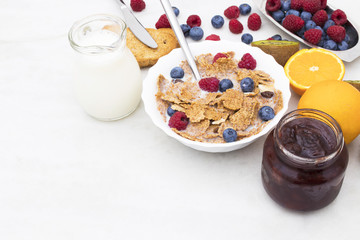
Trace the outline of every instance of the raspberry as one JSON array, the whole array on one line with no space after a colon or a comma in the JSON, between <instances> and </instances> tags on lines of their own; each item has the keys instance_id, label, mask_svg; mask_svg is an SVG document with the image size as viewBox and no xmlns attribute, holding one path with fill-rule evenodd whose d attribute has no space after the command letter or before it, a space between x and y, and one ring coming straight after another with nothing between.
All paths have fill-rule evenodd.
<instances>
[{"instance_id":1,"label":"raspberry","mask_svg":"<svg viewBox=\"0 0 360 240\"><path fill-rule=\"evenodd\" d=\"M171 28L171 26L166 15L164 13L163 16L162 14L156 23L155 26L157 29L162 28Z\"/></svg>"},{"instance_id":2,"label":"raspberry","mask_svg":"<svg viewBox=\"0 0 360 240\"><path fill-rule=\"evenodd\" d=\"M266 5L266 10L270 12L273 12L279 10L281 6L281 1L279 0L267 0Z\"/></svg>"},{"instance_id":3,"label":"raspberry","mask_svg":"<svg viewBox=\"0 0 360 240\"><path fill-rule=\"evenodd\" d=\"M285 28L291 32L295 33L299 31L304 25L305 24L304 20L300 19L302 18L294 15L289 15L285 17L282 24L284 28Z\"/></svg>"},{"instance_id":4,"label":"raspberry","mask_svg":"<svg viewBox=\"0 0 360 240\"><path fill-rule=\"evenodd\" d=\"M261 19L260 16L256 13L251 14L248 18L248 20L247 25L249 29L255 31L260 29L261 25L262 21L261 23Z\"/></svg>"},{"instance_id":5,"label":"raspberry","mask_svg":"<svg viewBox=\"0 0 360 240\"><path fill-rule=\"evenodd\" d=\"M244 68L248 69L253 70L256 68L256 61L252 56L251 54L247 53L246 54L245 53L241 59L242 60L238 63L238 67L240 68Z\"/></svg>"},{"instance_id":6,"label":"raspberry","mask_svg":"<svg viewBox=\"0 0 360 240\"><path fill-rule=\"evenodd\" d=\"M321 8L321 4L320 0L303 0L303 3L302 8L303 6L303 11L310 12L312 14L316 13Z\"/></svg>"},{"instance_id":7,"label":"raspberry","mask_svg":"<svg viewBox=\"0 0 360 240\"><path fill-rule=\"evenodd\" d=\"M320 10L318 11L313 15L312 20L319 26L323 27L325 23L328 19L328 16L326 11L324 10Z\"/></svg>"},{"instance_id":8,"label":"raspberry","mask_svg":"<svg viewBox=\"0 0 360 240\"><path fill-rule=\"evenodd\" d=\"M320 5L321 9L325 9L327 6L327 0L320 0L321 4Z\"/></svg>"},{"instance_id":9,"label":"raspberry","mask_svg":"<svg viewBox=\"0 0 360 240\"><path fill-rule=\"evenodd\" d=\"M238 18L240 14L240 10L239 7L235 6L231 6L229 7L224 11L224 15L229 19Z\"/></svg>"},{"instance_id":10,"label":"raspberry","mask_svg":"<svg viewBox=\"0 0 360 240\"><path fill-rule=\"evenodd\" d=\"M218 79L214 77L209 77L211 78L204 78L200 80L198 84L199 84L200 89L205 90L203 91L213 92L217 92L219 88L219 81Z\"/></svg>"},{"instance_id":11,"label":"raspberry","mask_svg":"<svg viewBox=\"0 0 360 240\"><path fill-rule=\"evenodd\" d=\"M322 34L322 31L318 29L310 29L306 31L305 30L304 36L305 40L312 44L316 45L320 42Z\"/></svg>"},{"instance_id":12,"label":"raspberry","mask_svg":"<svg viewBox=\"0 0 360 240\"><path fill-rule=\"evenodd\" d=\"M231 19L229 22L229 28L231 32L235 34L239 34L242 33L243 29L243 25L236 19Z\"/></svg>"},{"instance_id":13,"label":"raspberry","mask_svg":"<svg viewBox=\"0 0 360 240\"><path fill-rule=\"evenodd\" d=\"M197 27L201 26L201 20L199 16L197 15L190 15L187 19L187 23L186 21L187 25L189 25L192 29L193 27Z\"/></svg>"},{"instance_id":14,"label":"raspberry","mask_svg":"<svg viewBox=\"0 0 360 240\"><path fill-rule=\"evenodd\" d=\"M212 34L208 36L204 39L206 40L219 41L220 39L220 37L219 36L215 34Z\"/></svg>"},{"instance_id":15,"label":"raspberry","mask_svg":"<svg viewBox=\"0 0 360 240\"><path fill-rule=\"evenodd\" d=\"M335 23L335 24L339 25L343 25L343 24L347 23L347 17L346 15L342 10L338 9L336 10L332 13L331 18Z\"/></svg>"},{"instance_id":16,"label":"raspberry","mask_svg":"<svg viewBox=\"0 0 360 240\"><path fill-rule=\"evenodd\" d=\"M168 124L170 128L176 128L178 131L185 130L189 122L189 120L184 112L177 111L170 117L169 122Z\"/></svg>"},{"instance_id":17,"label":"raspberry","mask_svg":"<svg viewBox=\"0 0 360 240\"><path fill-rule=\"evenodd\" d=\"M302 4L303 0L291 0L290 8L294 10L301 10L302 8Z\"/></svg>"},{"instance_id":18,"label":"raspberry","mask_svg":"<svg viewBox=\"0 0 360 240\"><path fill-rule=\"evenodd\" d=\"M339 43L344 40L346 35L346 31L344 27L336 25L332 26L331 26L327 29L327 33L330 38L334 41L338 43Z\"/></svg>"},{"instance_id":19,"label":"raspberry","mask_svg":"<svg viewBox=\"0 0 360 240\"><path fill-rule=\"evenodd\" d=\"M228 56L222 53L218 53L214 56L213 61L214 64L219 58L228 58Z\"/></svg>"},{"instance_id":20,"label":"raspberry","mask_svg":"<svg viewBox=\"0 0 360 240\"><path fill-rule=\"evenodd\" d=\"M144 8L145 10L146 5L144 1L142 0L131 0L130 5L133 11L137 12L141 12Z\"/></svg>"}]
</instances>

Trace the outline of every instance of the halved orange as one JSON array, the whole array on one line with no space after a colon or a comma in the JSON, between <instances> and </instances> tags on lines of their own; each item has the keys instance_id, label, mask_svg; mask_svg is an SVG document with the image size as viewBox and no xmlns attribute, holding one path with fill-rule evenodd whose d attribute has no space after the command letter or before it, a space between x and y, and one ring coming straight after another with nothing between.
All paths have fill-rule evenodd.
<instances>
[{"instance_id":1,"label":"halved orange","mask_svg":"<svg viewBox=\"0 0 360 240\"><path fill-rule=\"evenodd\" d=\"M284 67L285 73L289 79L291 88L298 94L301 95L312 85L315 83L326 80L342 80L344 76L345 72L345 67L341 59L335 54L327 50L323 49L311 48L313 49L303 49L297 52L292 56L288 60Z\"/></svg>"}]
</instances>

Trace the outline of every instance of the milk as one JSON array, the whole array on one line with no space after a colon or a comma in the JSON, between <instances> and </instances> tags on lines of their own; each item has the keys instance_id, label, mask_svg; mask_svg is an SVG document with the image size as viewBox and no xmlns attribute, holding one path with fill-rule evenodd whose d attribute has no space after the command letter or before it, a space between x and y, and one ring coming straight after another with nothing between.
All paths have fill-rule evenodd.
<instances>
[{"instance_id":1,"label":"milk","mask_svg":"<svg viewBox=\"0 0 360 240\"><path fill-rule=\"evenodd\" d=\"M83 26L77 35L74 34L77 52L74 65L74 73L75 91L79 102L86 112L91 116L97 119L107 121L116 120L125 117L134 111L138 105L140 101L142 86L141 74L140 69L135 58L131 52L126 46L125 37L119 43L119 33L109 30L103 29L103 25L108 22L95 24L88 26Z\"/></svg>"}]
</instances>

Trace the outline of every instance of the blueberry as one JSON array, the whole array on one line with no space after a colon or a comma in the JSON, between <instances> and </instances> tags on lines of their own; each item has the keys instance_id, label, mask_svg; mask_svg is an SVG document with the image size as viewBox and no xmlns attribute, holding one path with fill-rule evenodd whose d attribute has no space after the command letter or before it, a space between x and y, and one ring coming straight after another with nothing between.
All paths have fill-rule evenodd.
<instances>
[{"instance_id":1,"label":"blueberry","mask_svg":"<svg viewBox=\"0 0 360 240\"><path fill-rule=\"evenodd\" d=\"M327 31L327 29L331 26L335 25L335 22L332 20L327 20L324 25L323 29L325 30L323 31Z\"/></svg>"},{"instance_id":2,"label":"blueberry","mask_svg":"<svg viewBox=\"0 0 360 240\"><path fill-rule=\"evenodd\" d=\"M325 37L326 33L320 26L317 26L313 29L317 29L321 31L322 33L322 37Z\"/></svg>"},{"instance_id":3,"label":"blueberry","mask_svg":"<svg viewBox=\"0 0 360 240\"><path fill-rule=\"evenodd\" d=\"M174 7L172 7L175 15L178 16L180 12L178 8L173 6Z\"/></svg>"},{"instance_id":4,"label":"blueberry","mask_svg":"<svg viewBox=\"0 0 360 240\"><path fill-rule=\"evenodd\" d=\"M271 38L275 40L282 40L282 39L281 35L277 34L275 36L274 34Z\"/></svg>"},{"instance_id":5,"label":"blueberry","mask_svg":"<svg viewBox=\"0 0 360 240\"><path fill-rule=\"evenodd\" d=\"M247 43L245 44L250 44L253 40L253 36L251 34L247 33L246 33L244 34L243 34L241 38L242 42Z\"/></svg>"},{"instance_id":6,"label":"blueberry","mask_svg":"<svg viewBox=\"0 0 360 240\"><path fill-rule=\"evenodd\" d=\"M320 41L317 45L320 47L324 47L325 39L322 37Z\"/></svg>"},{"instance_id":7,"label":"blueberry","mask_svg":"<svg viewBox=\"0 0 360 240\"><path fill-rule=\"evenodd\" d=\"M233 88L233 84L231 80L227 79L224 79L220 81L219 84L219 90L220 92L224 92L228 89Z\"/></svg>"},{"instance_id":8,"label":"blueberry","mask_svg":"<svg viewBox=\"0 0 360 240\"><path fill-rule=\"evenodd\" d=\"M274 108L272 108L268 106L264 106L259 109L259 116L261 120L266 121L273 119L275 117L275 113L273 109Z\"/></svg>"},{"instance_id":9,"label":"blueberry","mask_svg":"<svg viewBox=\"0 0 360 240\"><path fill-rule=\"evenodd\" d=\"M171 70L170 74L171 78L176 79L180 79L184 77L184 70L180 67L175 67Z\"/></svg>"},{"instance_id":10,"label":"blueberry","mask_svg":"<svg viewBox=\"0 0 360 240\"><path fill-rule=\"evenodd\" d=\"M304 34L306 30L305 27L306 26L302 27L303 28L296 33L299 37L304 38Z\"/></svg>"},{"instance_id":11,"label":"blueberry","mask_svg":"<svg viewBox=\"0 0 360 240\"><path fill-rule=\"evenodd\" d=\"M241 16L242 15L246 15L250 13L251 11L251 6L249 4L243 3L245 4L241 4L239 7Z\"/></svg>"},{"instance_id":12,"label":"blueberry","mask_svg":"<svg viewBox=\"0 0 360 240\"><path fill-rule=\"evenodd\" d=\"M324 46L323 47L330 50L336 50L337 48L337 44L332 40L327 40L324 42Z\"/></svg>"},{"instance_id":13,"label":"blueberry","mask_svg":"<svg viewBox=\"0 0 360 240\"><path fill-rule=\"evenodd\" d=\"M170 117L177 111L173 109L172 109L170 105L167 109L167 113Z\"/></svg>"},{"instance_id":14,"label":"blueberry","mask_svg":"<svg viewBox=\"0 0 360 240\"><path fill-rule=\"evenodd\" d=\"M341 51L346 50L348 49L348 44L345 40L337 44L337 46L338 50L343 50Z\"/></svg>"},{"instance_id":15,"label":"blueberry","mask_svg":"<svg viewBox=\"0 0 360 240\"><path fill-rule=\"evenodd\" d=\"M213 27L219 29L217 28L221 28L224 24L224 19L223 17L219 15L216 15L212 17L211 22L211 23Z\"/></svg>"},{"instance_id":16,"label":"blueberry","mask_svg":"<svg viewBox=\"0 0 360 240\"><path fill-rule=\"evenodd\" d=\"M281 10L285 12L289 10L290 10L291 1L289 0L282 0L281 3Z\"/></svg>"},{"instance_id":17,"label":"blueberry","mask_svg":"<svg viewBox=\"0 0 360 240\"><path fill-rule=\"evenodd\" d=\"M190 38L196 41L198 41L202 39L204 34L204 32L201 27L193 27L192 29L191 27L189 34Z\"/></svg>"},{"instance_id":18,"label":"blueberry","mask_svg":"<svg viewBox=\"0 0 360 240\"><path fill-rule=\"evenodd\" d=\"M189 36L189 32L191 28L189 25L185 24L181 24L180 26L183 32L185 37Z\"/></svg>"},{"instance_id":19,"label":"blueberry","mask_svg":"<svg viewBox=\"0 0 360 240\"><path fill-rule=\"evenodd\" d=\"M309 12L303 11L302 13L301 11L300 17L306 22L312 19L312 14Z\"/></svg>"},{"instance_id":20,"label":"blueberry","mask_svg":"<svg viewBox=\"0 0 360 240\"><path fill-rule=\"evenodd\" d=\"M300 12L296 10L290 9L290 10L286 12L285 16L292 15L300 16Z\"/></svg>"},{"instance_id":21,"label":"blueberry","mask_svg":"<svg viewBox=\"0 0 360 240\"><path fill-rule=\"evenodd\" d=\"M234 129L230 128L228 128L223 131L223 137L226 143L227 142L233 142L237 140L237 133Z\"/></svg>"},{"instance_id":22,"label":"blueberry","mask_svg":"<svg viewBox=\"0 0 360 240\"><path fill-rule=\"evenodd\" d=\"M307 21L305 24L305 28L306 30L313 29L317 26L315 22L311 20Z\"/></svg>"},{"instance_id":23,"label":"blueberry","mask_svg":"<svg viewBox=\"0 0 360 240\"><path fill-rule=\"evenodd\" d=\"M347 34L346 33L344 41L347 43L351 42L350 41L350 36Z\"/></svg>"},{"instance_id":24,"label":"blueberry","mask_svg":"<svg viewBox=\"0 0 360 240\"><path fill-rule=\"evenodd\" d=\"M254 89L254 83L253 79L252 79L248 77L247 77L243 79L242 79L240 83L241 88L243 92L252 92Z\"/></svg>"},{"instance_id":25,"label":"blueberry","mask_svg":"<svg viewBox=\"0 0 360 240\"><path fill-rule=\"evenodd\" d=\"M281 21L284 17L285 15L283 11L279 10L278 10L274 12L272 12L272 16L277 22L281 22Z\"/></svg>"}]
</instances>

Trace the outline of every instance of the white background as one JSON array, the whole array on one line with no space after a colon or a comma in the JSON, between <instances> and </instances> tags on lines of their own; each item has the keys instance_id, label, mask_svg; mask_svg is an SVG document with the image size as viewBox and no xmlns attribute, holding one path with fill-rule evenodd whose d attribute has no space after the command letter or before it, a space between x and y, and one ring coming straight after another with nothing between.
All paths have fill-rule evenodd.
<instances>
[{"instance_id":1,"label":"white background","mask_svg":"<svg viewBox=\"0 0 360 240\"><path fill-rule=\"evenodd\" d=\"M0 240L48 240L67 239L87 240L194 239L346 239L357 239L360 214L360 137L349 145L350 160L342 190L336 200L329 206L316 212L306 213L291 212L280 207L269 198L262 187L260 173L264 137L244 149L228 153L212 154L193 150L168 137L152 124L141 103L132 115L122 120L110 123L97 121L86 115L77 103L73 93L71 71L72 50L67 39L67 33L73 22L90 14L105 13L120 15L119 7L115 0L40 1L2 0L0 6ZM205 36L215 33L226 39L240 42L240 35L231 34L226 25L220 30L213 29L209 21L214 14L221 14L230 5L239 5L245 1L172 0L172 4L180 9L179 23L184 23L189 15L198 14L202 19ZM154 27L159 16L163 13L160 3L156 0L145 0L147 6L144 11L135 14L146 27ZM279 32L285 38L292 40L261 15L263 22L261 30L252 33L255 40L263 40ZM344 10L353 21L360 25L357 3L351 0L327 2ZM345 63L346 69L345 79L359 79L360 71L358 59L350 63ZM295 110L299 97L294 93L288 110ZM238 18L245 26L244 32L249 32L246 27L246 16ZM147 70L141 71L144 78ZM248 1L257 12L255 5Z\"/></svg>"}]
</instances>

